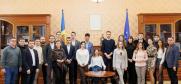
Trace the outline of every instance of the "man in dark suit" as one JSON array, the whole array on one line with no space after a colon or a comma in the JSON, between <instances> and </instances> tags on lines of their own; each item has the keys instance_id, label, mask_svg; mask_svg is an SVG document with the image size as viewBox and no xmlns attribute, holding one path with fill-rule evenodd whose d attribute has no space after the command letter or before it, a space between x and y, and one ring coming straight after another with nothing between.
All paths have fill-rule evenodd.
<instances>
[{"instance_id":1,"label":"man in dark suit","mask_svg":"<svg viewBox=\"0 0 181 84\"><path fill-rule=\"evenodd\" d=\"M178 68L178 57L180 56L178 45L177 47L174 43L174 38L173 37L169 37L167 41L168 41L168 45L169 45L165 54L165 63L164 61L165 66L167 69L169 77L171 80L171 84L178 84L177 70Z\"/></svg>"},{"instance_id":2,"label":"man in dark suit","mask_svg":"<svg viewBox=\"0 0 181 84\"><path fill-rule=\"evenodd\" d=\"M69 78L70 84L76 84L77 74L77 68L76 64L77 66L76 61L75 54L75 50L74 46L71 45L71 39L72 38L68 37L65 39L67 40L67 44L63 47L65 51L66 57L67 55L67 60L66 61L68 65L69 71Z\"/></svg>"},{"instance_id":3,"label":"man in dark suit","mask_svg":"<svg viewBox=\"0 0 181 84\"><path fill-rule=\"evenodd\" d=\"M44 60L45 66L47 66L47 82L49 82L45 84L52 84L53 83L53 79L52 72L53 71L52 67L51 56L50 58L52 50L55 48L55 36L51 35L49 37L49 43L45 46L45 50L44 53L45 51Z\"/></svg>"},{"instance_id":4,"label":"man in dark suit","mask_svg":"<svg viewBox=\"0 0 181 84\"><path fill-rule=\"evenodd\" d=\"M23 66L24 66L23 70L26 74L25 81L23 84L33 84L35 77L36 71L40 70L38 68L39 63L38 54L36 50L32 48L34 47L34 41L30 40L28 43L28 49L27 47L24 51L23 62Z\"/></svg>"},{"instance_id":5,"label":"man in dark suit","mask_svg":"<svg viewBox=\"0 0 181 84\"><path fill-rule=\"evenodd\" d=\"M143 44L145 50L148 46L148 43L147 42L144 38L144 34L143 33L139 33L137 37L138 38L134 40L134 44L136 45L140 42L144 43Z\"/></svg>"},{"instance_id":6,"label":"man in dark suit","mask_svg":"<svg viewBox=\"0 0 181 84\"><path fill-rule=\"evenodd\" d=\"M76 51L80 48L80 40L79 42L76 38L76 34L77 33L73 32L71 34L71 46L72 44L75 48L75 52Z\"/></svg>"}]
</instances>

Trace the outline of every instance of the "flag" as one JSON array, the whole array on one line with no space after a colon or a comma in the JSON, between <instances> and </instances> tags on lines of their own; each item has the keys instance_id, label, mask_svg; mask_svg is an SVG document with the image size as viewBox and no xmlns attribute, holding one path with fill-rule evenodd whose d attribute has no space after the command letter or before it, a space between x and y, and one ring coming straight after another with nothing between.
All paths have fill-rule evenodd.
<instances>
[{"instance_id":1,"label":"flag","mask_svg":"<svg viewBox=\"0 0 181 84\"><path fill-rule=\"evenodd\" d=\"M128 39L130 35L129 24L128 11L128 9L126 9L126 17L124 29L124 38L128 43Z\"/></svg>"},{"instance_id":2,"label":"flag","mask_svg":"<svg viewBox=\"0 0 181 84\"><path fill-rule=\"evenodd\" d=\"M60 26L61 26L61 31L60 32L61 34L59 38L61 38L66 44L66 37L65 26L64 13L63 8L62 10L62 14Z\"/></svg>"},{"instance_id":3,"label":"flag","mask_svg":"<svg viewBox=\"0 0 181 84\"><path fill-rule=\"evenodd\" d=\"M65 34L65 26L64 13L62 8L62 12L61 23L60 27L61 25L61 34Z\"/></svg>"}]
</instances>

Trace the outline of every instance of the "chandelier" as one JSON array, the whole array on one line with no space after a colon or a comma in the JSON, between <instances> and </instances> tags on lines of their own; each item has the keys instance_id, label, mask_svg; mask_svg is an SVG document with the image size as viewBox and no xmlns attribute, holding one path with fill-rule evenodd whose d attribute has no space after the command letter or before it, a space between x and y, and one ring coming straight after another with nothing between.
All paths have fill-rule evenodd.
<instances>
[{"instance_id":1,"label":"chandelier","mask_svg":"<svg viewBox=\"0 0 181 84\"><path fill-rule=\"evenodd\" d=\"M91 0L92 2L99 3L103 2L105 0Z\"/></svg>"}]
</instances>

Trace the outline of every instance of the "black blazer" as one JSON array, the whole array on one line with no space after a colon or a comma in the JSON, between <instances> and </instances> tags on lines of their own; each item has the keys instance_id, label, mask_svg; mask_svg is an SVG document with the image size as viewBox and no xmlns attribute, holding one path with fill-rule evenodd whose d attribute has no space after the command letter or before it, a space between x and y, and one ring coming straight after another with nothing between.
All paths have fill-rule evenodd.
<instances>
[{"instance_id":1,"label":"black blazer","mask_svg":"<svg viewBox=\"0 0 181 84\"><path fill-rule=\"evenodd\" d=\"M29 49L30 48L26 48L24 51L23 62L24 70L27 71L28 69L32 69L33 65L32 67L33 62L31 53ZM33 50L35 55L35 59L36 63L35 67L38 68L39 64L38 54L36 50L34 48Z\"/></svg>"},{"instance_id":2,"label":"black blazer","mask_svg":"<svg viewBox=\"0 0 181 84\"><path fill-rule=\"evenodd\" d=\"M75 47L71 45L70 46L70 50L68 54L68 51L67 46L66 44L63 48L65 52L67 60L68 59L75 60Z\"/></svg>"},{"instance_id":3,"label":"black blazer","mask_svg":"<svg viewBox=\"0 0 181 84\"><path fill-rule=\"evenodd\" d=\"M48 44L45 46L45 50L44 53L45 51L44 60L45 63L50 63L51 61L51 57L50 57L52 50L51 46L52 45ZM56 46L54 42L54 48Z\"/></svg>"}]
</instances>

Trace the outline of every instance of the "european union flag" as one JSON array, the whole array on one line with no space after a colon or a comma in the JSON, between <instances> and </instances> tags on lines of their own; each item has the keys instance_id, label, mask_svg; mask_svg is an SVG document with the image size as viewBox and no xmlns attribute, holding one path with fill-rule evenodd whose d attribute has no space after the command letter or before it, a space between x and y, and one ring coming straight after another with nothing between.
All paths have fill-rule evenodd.
<instances>
[{"instance_id":1,"label":"european union flag","mask_svg":"<svg viewBox=\"0 0 181 84\"><path fill-rule=\"evenodd\" d=\"M64 13L62 8L62 12L61 23L61 33L65 32L65 26Z\"/></svg>"},{"instance_id":2,"label":"european union flag","mask_svg":"<svg viewBox=\"0 0 181 84\"><path fill-rule=\"evenodd\" d=\"M126 18L124 30L124 37L127 42L128 42L128 39L130 35L129 24L128 11L128 9L126 9Z\"/></svg>"}]
</instances>

